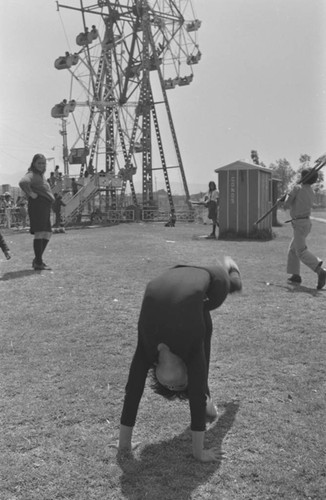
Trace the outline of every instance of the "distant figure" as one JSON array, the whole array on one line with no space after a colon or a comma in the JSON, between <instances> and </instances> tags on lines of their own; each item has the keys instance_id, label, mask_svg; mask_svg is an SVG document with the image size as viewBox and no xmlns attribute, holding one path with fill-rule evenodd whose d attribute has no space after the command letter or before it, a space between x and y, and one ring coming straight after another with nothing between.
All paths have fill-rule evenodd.
<instances>
[{"instance_id":1,"label":"distant figure","mask_svg":"<svg viewBox=\"0 0 326 500\"><path fill-rule=\"evenodd\" d=\"M44 177L46 169L46 159L44 155L40 154L36 154L33 158L30 166L25 176L20 180L19 185L28 198L28 211L30 223L30 232L34 237L33 245L35 257L32 263L34 270L50 269L43 261L43 254L52 234L51 222L50 220L51 208L54 198L50 186Z\"/></svg>"},{"instance_id":2,"label":"distant figure","mask_svg":"<svg viewBox=\"0 0 326 500\"><path fill-rule=\"evenodd\" d=\"M92 161L90 161L87 169L88 174L92 177L94 175L95 171L93 166Z\"/></svg>"},{"instance_id":3,"label":"distant figure","mask_svg":"<svg viewBox=\"0 0 326 500\"><path fill-rule=\"evenodd\" d=\"M56 193L54 195L53 210L55 214L55 220L54 227L58 227L57 228L62 226L61 207L64 206L66 206L64 202L62 201L62 197L60 194Z\"/></svg>"},{"instance_id":4,"label":"distant figure","mask_svg":"<svg viewBox=\"0 0 326 500\"><path fill-rule=\"evenodd\" d=\"M0 247L4 254L7 260L11 259L10 251L8 246L3 236L0 231Z\"/></svg>"},{"instance_id":5,"label":"distant figure","mask_svg":"<svg viewBox=\"0 0 326 500\"><path fill-rule=\"evenodd\" d=\"M62 195L63 189L63 179L61 171L60 173L59 171L57 175L55 178L55 185L53 191L54 192L58 193Z\"/></svg>"},{"instance_id":6,"label":"distant figure","mask_svg":"<svg viewBox=\"0 0 326 500\"><path fill-rule=\"evenodd\" d=\"M71 180L71 184L72 194L73 196L76 195L80 188L80 186L77 182L75 178L72 178Z\"/></svg>"},{"instance_id":7,"label":"distant figure","mask_svg":"<svg viewBox=\"0 0 326 500\"><path fill-rule=\"evenodd\" d=\"M21 219L23 229L24 228L26 227L27 213L27 209L26 204L27 206L27 201L25 197L20 196L17 198L16 205L19 210L20 217Z\"/></svg>"},{"instance_id":8,"label":"distant figure","mask_svg":"<svg viewBox=\"0 0 326 500\"><path fill-rule=\"evenodd\" d=\"M56 179L55 172L51 172L50 175L50 176L47 180L47 181L49 184L52 189L54 187L56 183Z\"/></svg>"},{"instance_id":9,"label":"distant figure","mask_svg":"<svg viewBox=\"0 0 326 500\"><path fill-rule=\"evenodd\" d=\"M56 165L55 169L54 174L55 179L58 180L60 175L60 171L59 173L60 168L59 165Z\"/></svg>"},{"instance_id":10,"label":"distant figure","mask_svg":"<svg viewBox=\"0 0 326 500\"><path fill-rule=\"evenodd\" d=\"M176 216L174 211L171 211L168 222L165 225L165 227L175 227L176 220Z\"/></svg>"},{"instance_id":11,"label":"distant figure","mask_svg":"<svg viewBox=\"0 0 326 500\"><path fill-rule=\"evenodd\" d=\"M11 227L11 210L13 207L13 201L9 192L5 192L4 195L4 205L6 221L6 227L10 229Z\"/></svg>"},{"instance_id":12,"label":"distant figure","mask_svg":"<svg viewBox=\"0 0 326 500\"><path fill-rule=\"evenodd\" d=\"M206 238L211 239L216 239L216 229L219 225L218 220L219 194L216 185L214 181L209 181L209 189L207 193L204 198L205 205L208 209L208 218L212 220L213 226L212 233Z\"/></svg>"}]
</instances>

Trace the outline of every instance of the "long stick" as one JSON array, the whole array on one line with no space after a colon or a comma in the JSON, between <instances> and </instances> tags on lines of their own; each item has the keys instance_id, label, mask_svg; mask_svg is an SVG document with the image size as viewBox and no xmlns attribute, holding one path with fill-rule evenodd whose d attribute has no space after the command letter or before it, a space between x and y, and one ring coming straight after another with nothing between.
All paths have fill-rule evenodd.
<instances>
[{"instance_id":1,"label":"long stick","mask_svg":"<svg viewBox=\"0 0 326 500\"><path fill-rule=\"evenodd\" d=\"M256 221L255 220L254 225L256 225L258 224L270 214L277 206L280 200L279 198L274 205L264 214Z\"/></svg>"},{"instance_id":2,"label":"long stick","mask_svg":"<svg viewBox=\"0 0 326 500\"><path fill-rule=\"evenodd\" d=\"M299 183L302 183L309 179L313 174L314 173L320 170L326 163L326 157L322 157L322 159L320 159L316 160L316 164L311 171L311 172L307 173L300 181ZM280 201L284 201L284 194L283 196L279 198L273 206L264 214L256 221L254 223L254 227L258 224L268 216L277 206Z\"/></svg>"}]
</instances>

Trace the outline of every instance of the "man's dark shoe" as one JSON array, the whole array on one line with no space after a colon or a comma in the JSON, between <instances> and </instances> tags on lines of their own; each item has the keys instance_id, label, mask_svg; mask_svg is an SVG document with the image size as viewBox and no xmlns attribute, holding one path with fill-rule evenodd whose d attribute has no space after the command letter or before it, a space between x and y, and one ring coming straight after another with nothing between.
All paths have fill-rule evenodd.
<instances>
[{"instance_id":1,"label":"man's dark shoe","mask_svg":"<svg viewBox=\"0 0 326 500\"><path fill-rule=\"evenodd\" d=\"M317 289L319 290L323 288L325 286L326 282L326 271L325 269L321 269L318 274L318 278Z\"/></svg>"},{"instance_id":2,"label":"man's dark shoe","mask_svg":"<svg viewBox=\"0 0 326 500\"><path fill-rule=\"evenodd\" d=\"M42 269L45 270L52 270L52 268L48 265L46 263L42 262Z\"/></svg>"},{"instance_id":3,"label":"man's dark shoe","mask_svg":"<svg viewBox=\"0 0 326 500\"><path fill-rule=\"evenodd\" d=\"M45 270L51 271L52 269L52 268L43 262L41 264L37 264L36 261L33 266L34 270L38 271Z\"/></svg>"},{"instance_id":4,"label":"man's dark shoe","mask_svg":"<svg viewBox=\"0 0 326 500\"><path fill-rule=\"evenodd\" d=\"M43 263L38 263L34 257L32 264L33 269L36 270L42 270L43 268Z\"/></svg>"},{"instance_id":5,"label":"man's dark shoe","mask_svg":"<svg viewBox=\"0 0 326 500\"><path fill-rule=\"evenodd\" d=\"M33 267L35 271L39 271L44 270L43 264L34 264L34 265Z\"/></svg>"},{"instance_id":6,"label":"man's dark shoe","mask_svg":"<svg viewBox=\"0 0 326 500\"><path fill-rule=\"evenodd\" d=\"M289 278L287 279L288 283L296 284L300 284L302 281L301 277L299 275L295 274L293 275Z\"/></svg>"}]
</instances>

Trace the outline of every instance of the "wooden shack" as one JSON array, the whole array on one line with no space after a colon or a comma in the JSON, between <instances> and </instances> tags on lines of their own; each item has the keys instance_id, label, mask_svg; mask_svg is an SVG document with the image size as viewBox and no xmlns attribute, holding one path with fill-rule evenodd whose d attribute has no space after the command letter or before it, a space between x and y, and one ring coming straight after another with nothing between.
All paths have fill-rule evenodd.
<instances>
[{"instance_id":1,"label":"wooden shack","mask_svg":"<svg viewBox=\"0 0 326 500\"><path fill-rule=\"evenodd\" d=\"M214 170L218 175L218 181L220 197L219 218L219 239L223 239L235 237L247 238L260 237L267 239L272 237L272 213L267 217L257 226L254 225L255 221L270 209L272 205L272 171L266 168L241 160L239 160Z\"/></svg>"}]
</instances>

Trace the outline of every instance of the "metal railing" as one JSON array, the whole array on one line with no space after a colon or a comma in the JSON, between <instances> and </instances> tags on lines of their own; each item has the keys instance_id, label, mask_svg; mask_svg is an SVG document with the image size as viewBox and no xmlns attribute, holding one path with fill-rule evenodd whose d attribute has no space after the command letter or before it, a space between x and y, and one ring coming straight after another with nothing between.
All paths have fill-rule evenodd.
<instances>
[{"instance_id":1,"label":"metal railing","mask_svg":"<svg viewBox=\"0 0 326 500\"><path fill-rule=\"evenodd\" d=\"M147 221L150 222L166 222L170 219L170 215L171 215L169 211L158 210L152 209L142 209L142 219L145 223ZM186 211L175 211L176 222L195 222L195 214L192 212L184 210Z\"/></svg>"}]
</instances>

